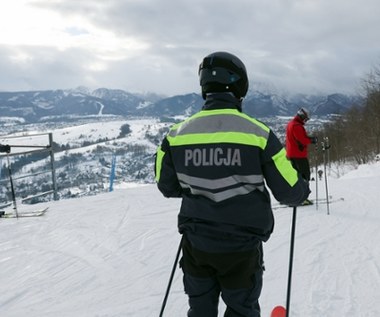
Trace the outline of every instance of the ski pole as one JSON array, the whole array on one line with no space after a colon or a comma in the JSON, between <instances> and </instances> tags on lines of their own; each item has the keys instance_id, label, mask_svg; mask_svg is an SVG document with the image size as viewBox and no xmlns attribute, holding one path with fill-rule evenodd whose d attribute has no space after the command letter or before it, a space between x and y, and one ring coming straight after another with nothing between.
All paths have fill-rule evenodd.
<instances>
[{"instance_id":1,"label":"ski pole","mask_svg":"<svg viewBox=\"0 0 380 317\"><path fill-rule=\"evenodd\" d=\"M318 171L318 145L316 142L315 147L315 174L316 190L316 210L318 210L318 176L319 178Z\"/></svg>"},{"instance_id":2,"label":"ski pole","mask_svg":"<svg viewBox=\"0 0 380 317\"><path fill-rule=\"evenodd\" d=\"M296 223L297 207L295 206L294 205L293 210L292 226L291 233L290 250L289 261L288 282L287 289L286 310L286 317L289 317L290 306L291 286L292 277L293 259L294 253L295 235Z\"/></svg>"},{"instance_id":3,"label":"ski pole","mask_svg":"<svg viewBox=\"0 0 380 317\"><path fill-rule=\"evenodd\" d=\"M325 158L324 159L324 168L325 180L325 184L326 198L327 208L327 212L328 216L330 214L329 205L329 201L328 184L327 180L326 165ZM325 154L324 156L325 157Z\"/></svg>"},{"instance_id":4,"label":"ski pole","mask_svg":"<svg viewBox=\"0 0 380 317\"><path fill-rule=\"evenodd\" d=\"M179 260L180 252L181 252L183 236L182 236L180 241L176 256L174 263L169 280L165 295L160 312L159 317L162 317L166 304L170 290L171 286L174 276L177 264Z\"/></svg>"},{"instance_id":5,"label":"ski pole","mask_svg":"<svg viewBox=\"0 0 380 317\"><path fill-rule=\"evenodd\" d=\"M326 199L327 207L327 215L331 214L330 213L329 206L329 199L328 186L326 168L326 164L327 166L326 159L326 150L328 150L330 146L329 145L327 142L328 142L328 138L325 138L325 140L326 142L321 143L323 144L323 156L324 166L325 184Z\"/></svg>"},{"instance_id":6,"label":"ski pole","mask_svg":"<svg viewBox=\"0 0 380 317\"><path fill-rule=\"evenodd\" d=\"M18 218L18 214L16 200L14 187L13 182L12 173L11 169L9 156L7 152L8 174L9 172L9 174L11 190L13 203L14 209L16 216L17 220Z\"/></svg>"}]
</instances>

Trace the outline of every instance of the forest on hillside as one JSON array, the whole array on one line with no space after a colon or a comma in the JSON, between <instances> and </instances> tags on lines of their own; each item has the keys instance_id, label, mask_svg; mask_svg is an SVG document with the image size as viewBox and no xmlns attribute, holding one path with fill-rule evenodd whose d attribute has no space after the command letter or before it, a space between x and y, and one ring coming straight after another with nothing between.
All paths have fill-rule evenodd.
<instances>
[{"instance_id":1,"label":"forest on hillside","mask_svg":"<svg viewBox=\"0 0 380 317\"><path fill-rule=\"evenodd\" d=\"M370 72L361 82L361 89L364 96L362 105L355 105L343 115L337 116L330 122L326 123L317 134L319 142L315 151L310 151L310 155L312 160L320 163L326 155L320 155L321 152L328 155L328 160L331 162L343 163L352 161L360 165L373 160L380 152L380 66L376 66Z\"/></svg>"}]
</instances>

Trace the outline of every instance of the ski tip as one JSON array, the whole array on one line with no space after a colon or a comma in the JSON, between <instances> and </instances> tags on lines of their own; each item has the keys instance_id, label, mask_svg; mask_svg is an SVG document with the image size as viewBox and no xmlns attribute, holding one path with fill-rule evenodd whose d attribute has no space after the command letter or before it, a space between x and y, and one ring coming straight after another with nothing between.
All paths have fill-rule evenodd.
<instances>
[{"instance_id":1,"label":"ski tip","mask_svg":"<svg viewBox=\"0 0 380 317\"><path fill-rule=\"evenodd\" d=\"M271 313L270 317L286 317L286 311L285 307L281 306L278 306L274 307Z\"/></svg>"}]
</instances>

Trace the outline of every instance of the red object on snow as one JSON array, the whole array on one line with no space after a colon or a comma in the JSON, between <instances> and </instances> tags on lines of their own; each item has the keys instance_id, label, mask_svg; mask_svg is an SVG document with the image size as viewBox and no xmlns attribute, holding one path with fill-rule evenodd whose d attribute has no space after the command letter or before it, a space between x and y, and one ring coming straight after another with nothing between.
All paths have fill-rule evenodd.
<instances>
[{"instance_id":1,"label":"red object on snow","mask_svg":"<svg viewBox=\"0 0 380 317\"><path fill-rule=\"evenodd\" d=\"M277 306L272 310L271 315L271 317L286 317L286 309L282 306Z\"/></svg>"}]
</instances>

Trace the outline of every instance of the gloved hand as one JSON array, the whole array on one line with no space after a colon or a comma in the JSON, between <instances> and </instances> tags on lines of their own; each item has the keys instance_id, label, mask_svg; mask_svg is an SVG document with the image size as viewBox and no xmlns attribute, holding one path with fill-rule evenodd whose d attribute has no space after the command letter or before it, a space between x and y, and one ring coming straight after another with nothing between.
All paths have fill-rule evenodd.
<instances>
[{"instance_id":1,"label":"gloved hand","mask_svg":"<svg viewBox=\"0 0 380 317\"><path fill-rule=\"evenodd\" d=\"M302 152L305 148L305 146L300 143L298 143L298 149Z\"/></svg>"},{"instance_id":2,"label":"gloved hand","mask_svg":"<svg viewBox=\"0 0 380 317\"><path fill-rule=\"evenodd\" d=\"M309 137L309 138L311 142L311 144L317 144L318 140L319 139L315 136L313 136Z\"/></svg>"},{"instance_id":3,"label":"gloved hand","mask_svg":"<svg viewBox=\"0 0 380 317\"><path fill-rule=\"evenodd\" d=\"M10 153L11 149L12 148L8 145L0 145L0 152Z\"/></svg>"}]
</instances>

